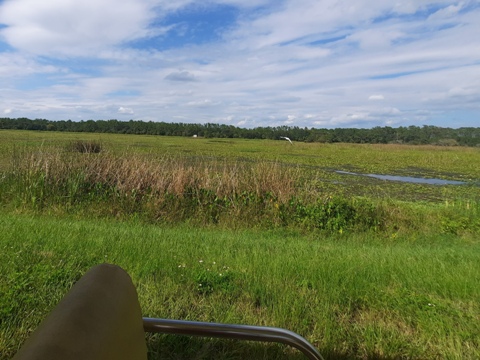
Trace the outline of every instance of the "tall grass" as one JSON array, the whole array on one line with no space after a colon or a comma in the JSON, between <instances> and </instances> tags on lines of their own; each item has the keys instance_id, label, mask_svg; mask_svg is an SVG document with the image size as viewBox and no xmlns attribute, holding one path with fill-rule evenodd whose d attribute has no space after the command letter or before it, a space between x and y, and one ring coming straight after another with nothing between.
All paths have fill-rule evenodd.
<instances>
[{"instance_id":1,"label":"tall grass","mask_svg":"<svg viewBox=\"0 0 480 360\"><path fill-rule=\"evenodd\" d=\"M228 196L246 191L259 195L269 192L274 196L280 199L291 197L295 192L295 182L298 178L298 171L297 167L282 168L279 164L272 162L261 162L245 163L197 158L193 159L185 158L164 157L151 159L137 155L116 156L109 154L70 154L57 151L46 153L39 152L28 155L24 161L17 162L15 171L23 177L36 177L40 175L44 178L47 184L60 189L73 178L80 186L80 182L94 187L101 185L108 188L114 188L123 194L135 192L139 195L169 193L181 196L186 194L186 190L192 188L214 190L220 196Z\"/></svg>"},{"instance_id":2,"label":"tall grass","mask_svg":"<svg viewBox=\"0 0 480 360\"><path fill-rule=\"evenodd\" d=\"M151 157L144 155L116 155L106 152L96 153L53 151L17 155L12 162L12 167L2 175L0 201L15 208L45 212L74 213L125 218L140 218L149 222L192 222L203 225L214 224L231 227L245 226L274 227L292 227L330 232L363 231L387 232L393 234L400 232L422 232L441 229L451 233L476 233L480 231L480 202L473 200L464 201L465 206L451 201L443 204L406 203L387 199L381 200L330 192L328 188L316 185L314 172L309 172L302 168L272 161L236 161L203 157Z\"/></svg>"},{"instance_id":3,"label":"tall grass","mask_svg":"<svg viewBox=\"0 0 480 360\"><path fill-rule=\"evenodd\" d=\"M21 161L16 161L14 169L7 173L3 181L4 201L16 202L18 206L30 207L38 210L64 207L67 212L77 209L128 217L132 215L143 216L151 221L168 221L189 220L207 223L267 223L273 225L305 222L306 217L310 217L309 226L325 228L350 225L355 226L359 219L355 206L362 203L336 199L336 204L325 194L311 192L297 167L267 161L246 162L196 158L195 159L166 157L151 159L139 155L117 156L109 154L77 154L57 152L38 152L23 157ZM332 225L338 219L338 225Z\"/></svg>"}]
</instances>

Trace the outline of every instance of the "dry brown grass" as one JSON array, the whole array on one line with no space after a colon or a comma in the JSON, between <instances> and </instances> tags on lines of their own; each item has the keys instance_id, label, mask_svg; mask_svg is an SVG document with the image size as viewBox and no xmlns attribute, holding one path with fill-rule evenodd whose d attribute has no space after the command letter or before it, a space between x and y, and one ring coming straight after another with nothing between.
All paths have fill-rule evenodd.
<instances>
[{"instance_id":1,"label":"dry brown grass","mask_svg":"<svg viewBox=\"0 0 480 360\"><path fill-rule=\"evenodd\" d=\"M223 160L198 159L196 160L168 157L152 159L145 156L135 155L118 156L106 153L98 154L75 154L58 152L44 153L38 152L27 157L20 165L18 170L22 170L29 174L37 174L42 173L47 183L57 185L63 184L74 179L78 179L92 186L98 185L115 189L124 194L136 193L140 195L153 194L157 195L166 193L182 196L187 192L201 189L214 192L218 197L228 197L246 192L262 195L267 193L281 201L289 198L297 192L298 169L294 167L286 167L274 162L230 162Z\"/></svg>"}]
</instances>

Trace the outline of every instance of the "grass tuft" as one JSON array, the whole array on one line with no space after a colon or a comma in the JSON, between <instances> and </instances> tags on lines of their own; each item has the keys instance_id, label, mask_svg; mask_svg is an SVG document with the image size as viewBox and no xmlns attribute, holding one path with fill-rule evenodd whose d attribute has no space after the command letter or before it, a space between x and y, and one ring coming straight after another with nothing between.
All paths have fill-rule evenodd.
<instances>
[{"instance_id":1,"label":"grass tuft","mask_svg":"<svg viewBox=\"0 0 480 360\"><path fill-rule=\"evenodd\" d=\"M88 140L78 140L70 142L67 146L67 150L74 152L83 153L100 153L102 150L102 146L100 142Z\"/></svg>"}]
</instances>

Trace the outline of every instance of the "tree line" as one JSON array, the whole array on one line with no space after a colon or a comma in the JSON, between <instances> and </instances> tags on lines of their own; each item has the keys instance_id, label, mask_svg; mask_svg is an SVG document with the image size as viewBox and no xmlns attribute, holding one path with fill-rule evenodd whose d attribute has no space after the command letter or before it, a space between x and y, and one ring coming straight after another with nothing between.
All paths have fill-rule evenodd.
<instances>
[{"instance_id":1,"label":"tree line","mask_svg":"<svg viewBox=\"0 0 480 360\"><path fill-rule=\"evenodd\" d=\"M340 142L347 143L392 143L421 145L426 144L452 146L480 146L480 128L476 127L448 128L426 125L421 126L395 127L351 128L322 129L293 126L259 127L248 129L223 124L211 123L202 124L192 123L145 122L140 120L120 121L115 119L78 121L65 120L55 121L43 119L13 118L0 118L0 129L34 130L43 131L136 134L172 136L219 138L272 139L278 139L282 136L288 136L292 141L332 143Z\"/></svg>"}]
</instances>

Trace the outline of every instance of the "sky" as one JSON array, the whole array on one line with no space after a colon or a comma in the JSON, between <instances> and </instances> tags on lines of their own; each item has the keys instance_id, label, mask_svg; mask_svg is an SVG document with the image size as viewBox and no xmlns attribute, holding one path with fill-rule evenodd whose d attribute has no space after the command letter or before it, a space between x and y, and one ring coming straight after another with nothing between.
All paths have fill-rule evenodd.
<instances>
[{"instance_id":1,"label":"sky","mask_svg":"<svg viewBox=\"0 0 480 360\"><path fill-rule=\"evenodd\" d=\"M321 128L430 125L455 128L480 125L480 0L449 1L439 0L121 0L0 0L0 117L63 120L115 119L193 123L219 123L248 128L263 126L292 126Z\"/></svg>"}]
</instances>

